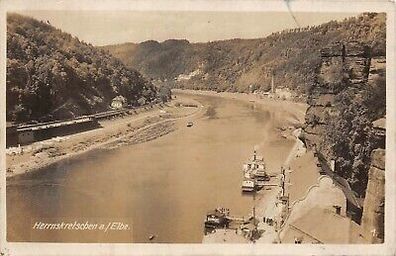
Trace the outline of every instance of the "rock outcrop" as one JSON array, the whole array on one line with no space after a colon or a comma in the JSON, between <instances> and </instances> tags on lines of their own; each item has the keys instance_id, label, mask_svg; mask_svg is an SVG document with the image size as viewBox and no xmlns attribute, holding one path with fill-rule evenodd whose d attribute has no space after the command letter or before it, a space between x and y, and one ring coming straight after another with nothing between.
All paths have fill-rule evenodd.
<instances>
[{"instance_id":1,"label":"rock outcrop","mask_svg":"<svg viewBox=\"0 0 396 256\"><path fill-rule=\"evenodd\" d=\"M309 107L306 114L306 126L304 130L304 134L308 147L314 147L323 153L325 157L329 160L336 157L330 149L328 144L324 143L323 136L327 126L332 117L337 114L337 108L335 108L337 94L347 89L359 91L364 90L369 90L377 84L379 79L385 79L385 69L386 61L385 56L373 55L375 52L370 50L367 45L356 42L349 42L347 43L336 43L321 50L321 56L322 62L320 68L316 85L312 89L308 101ZM353 100L359 103L364 99L357 97Z\"/></svg>"},{"instance_id":2,"label":"rock outcrop","mask_svg":"<svg viewBox=\"0 0 396 256\"><path fill-rule=\"evenodd\" d=\"M365 238L371 238L371 242L376 243L382 243L384 240L384 216L385 194L385 149L377 149L372 152L372 161L368 176L368 184L366 192L366 196L364 202L364 206L362 220L362 226Z\"/></svg>"},{"instance_id":3,"label":"rock outcrop","mask_svg":"<svg viewBox=\"0 0 396 256\"><path fill-rule=\"evenodd\" d=\"M316 85L312 89L311 93L308 99L308 103L310 106L307 110L306 117L305 138L309 147L316 147L330 160L333 156L331 151L326 144L320 143L323 134L330 119L338 111L334 108L335 100L335 96L347 87L353 87L358 89L366 85L368 80L370 67L370 50L366 45L355 42L350 42L346 44L336 43L321 50L321 55L322 63L320 68Z\"/></svg>"}]
</instances>

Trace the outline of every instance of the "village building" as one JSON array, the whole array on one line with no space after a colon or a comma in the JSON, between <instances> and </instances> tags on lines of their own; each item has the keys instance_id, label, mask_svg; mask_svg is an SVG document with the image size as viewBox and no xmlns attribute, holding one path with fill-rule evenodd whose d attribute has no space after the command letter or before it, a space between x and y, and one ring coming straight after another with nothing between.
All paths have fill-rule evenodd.
<instances>
[{"instance_id":1,"label":"village building","mask_svg":"<svg viewBox=\"0 0 396 256\"><path fill-rule=\"evenodd\" d=\"M126 99L124 98L126 97L124 97L120 95L121 96L118 96L114 98L113 99L111 103L111 108L114 109L120 109L126 107L127 103Z\"/></svg>"},{"instance_id":2,"label":"village building","mask_svg":"<svg viewBox=\"0 0 396 256\"><path fill-rule=\"evenodd\" d=\"M348 216L348 212L347 208L348 200L347 196L341 187L334 183L333 179L327 176L322 176L317 185L313 186L302 200L296 202L292 207L291 213L281 231L280 236L282 243L331 243L335 244L358 243L366 243L369 241L362 234L362 230L360 226Z\"/></svg>"},{"instance_id":3,"label":"village building","mask_svg":"<svg viewBox=\"0 0 396 256\"><path fill-rule=\"evenodd\" d=\"M289 224L288 230L286 234L283 238L283 243L309 243L332 244L367 243L366 241L359 232L361 231L359 225L352 221L348 218L341 215L339 206L335 206L334 209L325 209L318 207L310 208L308 212L293 222Z\"/></svg>"},{"instance_id":4,"label":"village building","mask_svg":"<svg viewBox=\"0 0 396 256\"><path fill-rule=\"evenodd\" d=\"M316 150L315 154L318 160L318 166L323 175L327 175L330 179L331 178L335 186L337 186L344 194L346 202L346 215L359 225L361 223L362 209L363 209L362 204L363 204L362 199L358 197L355 191L353 191L346 179L337 174L337 162L333 159L327 160L323 154L317 151Z\"/></svg>"}]
</instances>

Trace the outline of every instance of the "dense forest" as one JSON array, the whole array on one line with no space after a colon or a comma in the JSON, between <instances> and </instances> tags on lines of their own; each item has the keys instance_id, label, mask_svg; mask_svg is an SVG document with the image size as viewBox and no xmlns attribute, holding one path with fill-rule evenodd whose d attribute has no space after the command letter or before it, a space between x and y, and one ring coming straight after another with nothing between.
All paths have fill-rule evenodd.
<instances>
[{"instance_id":1,"label":"dense forest","mask_svg":"<svg viewBox=\"0 0 396 256\"><path fill-rule=\"evenodd\" d=\"M373 126L373 121L386 116L386 94L385 65L382 69L376 70L378 76L363 87L357 88L349 83L348 79L342 83L343 88L339 93L335 95L334 107L335 113L328 120L325 126L324 133L320 135L319 147L328 150L328 155L331 155L337 162L337 170L338 174L347 179L354 191L360 196L364 196L368 180L368 171L371 161L371 154L372 150L380 147L381 141L375 134Z\"/></svg>"},{"instance_id":2,"label":"dense forest","mask_svg":"<svg viewBox=\"0 0 396 256\"><path fill-rule=\"evenodd\" d=\"M152 84L143 78L141 74L134 70L126 67L123 63L108 53L78 39L55 28L46 22L33 19L16 14L7 14L7 70L6 79L7 121L23 122L31 120L66 118L108 109L113 98L119 95L124 96L130 105L136 105L140 102L153 101L157 96L157 91Z\"/></svg>"},{"instance_id":3,"label":"dense forest","mask_svg":"<svg viewBox=\"0 0 396 256\"><path fill-rule=\"evenodd\" d=\"M317 70L320 64L320 49L336 41L350 41L354 40L366 43L374 49L373 55L380 55L385 53L385 14L366 13L340 21L333 21L317 26L292 29L274 33L262 39L236 39L203 43L190 43L186 40L167 40L160 43L156 41L148 41L138 44L128 43L119 45L105 46L104 48L121 60L128 66L155 80L168 81L172 86L196 89L207 89L221 91L235 91L246 92L250 89L268 90L270 86L271 74L275 73L275 85L287 87L293 89L301 94L306 94L315 82ZM177 79L181 74L188 75L187 79Z\"/></svg>"},{"instance_id":4,"label":"dense forest","mask_svg":"<svg viewBox=\"0 0 396 256\"><path fill-rule=\"evenodd\" d=\"M378 98L377 95L371 95L366 92L360 93L349 89L337 96L336 101L337 115L330 119L330 121L326 126L325 132L321 137L321 142L324 147L328 147L336 160L338 165L337 170L338 174L347 179L353 190L360 196L364 196L368 180L368 171L371 160L371 154L372 150L378 147L378 141L374 133L372 125L373 120L378 118L371 118L374 110L370 104L372 100L376 99L385 105L385 97ZM385 106L380 108L385 112ZM359 96L360 100L356 100Z\"/></svg>"}]
</instances>

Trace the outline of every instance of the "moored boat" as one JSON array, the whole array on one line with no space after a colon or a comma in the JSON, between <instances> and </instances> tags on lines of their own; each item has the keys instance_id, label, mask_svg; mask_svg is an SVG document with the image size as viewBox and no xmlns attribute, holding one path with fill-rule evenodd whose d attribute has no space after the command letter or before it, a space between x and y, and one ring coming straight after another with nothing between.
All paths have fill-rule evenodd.
<instances>
[{"instance_id":1,"label":"moored boat","mask_svg":"<svg viewBox=\"0 0 396 256\"><path fill-rule=\"evenodd\" d=\"M267 174L266 167L263 156L258 156L256 151L255 149L253 155L250 160L243 165L243 169L244 179L242 183L242 191L245 192L253 192L262 188L269 179L269 175Z\"/></svg>"},{"instance_id":2,"label":"moored boat","mask_svg":"<svg viewBox=\"0 0 396 256\"><path fill-rule=\"evenodd\" d=\"M229 221L227 217L229 213L226 209L218 208L215 209L207 213L206 216L204 224L205 230L205 234L212 231L217 228L224 228L228 226Z\"/></svg>"},{"instance_id":3,"label":"moored boat","mask_svg":"<svg viewBox=\"0 0 396 256\"><path fill-rule=\"evenodd\" d=\"M245 179L244 181L243 179L242 186L242 192L254 192L256 188L256 184L255 184L254 180L249 179Z\"/></svg>"}]
</instances>

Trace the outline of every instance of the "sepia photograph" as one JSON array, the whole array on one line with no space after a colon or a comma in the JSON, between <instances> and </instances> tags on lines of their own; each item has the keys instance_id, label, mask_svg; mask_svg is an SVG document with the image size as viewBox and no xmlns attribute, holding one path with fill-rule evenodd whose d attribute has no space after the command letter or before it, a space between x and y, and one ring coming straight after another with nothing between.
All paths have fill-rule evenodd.
<instances>
[{"instance_id":1,"label":"sepia photograph","mask_svg":"<svg viewBox=\"0 0 396 256\"><path fill-rule=\"evenodd\" d=\"M5 36L4 126L4 152L5 234L6 243L121 244L156 244L261 245L383 245L386 239L388 194L385 197L385 163L387 143L387 93L387 29L388 13L381 11L294 11L285 7L284 11L182 10L27 9L5 10Z\"/></svg>"}]
</instances>

